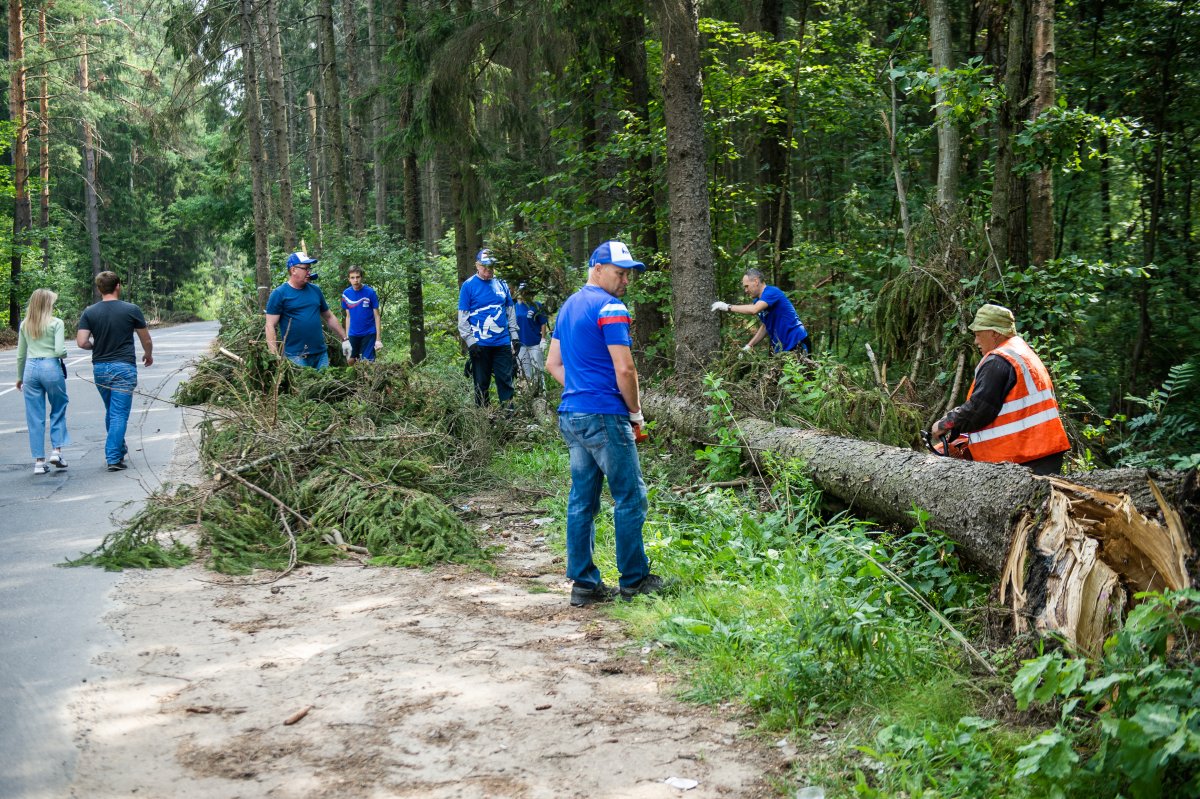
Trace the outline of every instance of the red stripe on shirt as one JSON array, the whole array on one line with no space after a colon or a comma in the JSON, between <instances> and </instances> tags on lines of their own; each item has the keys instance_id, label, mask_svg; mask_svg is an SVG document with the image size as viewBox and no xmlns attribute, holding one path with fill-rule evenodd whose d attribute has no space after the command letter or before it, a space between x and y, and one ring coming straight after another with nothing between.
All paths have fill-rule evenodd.
<instances>
[{"instance_id":1,"label":"red stripe on shirt","mask_svg":"<svg viewBox=\"0 0 1200 799\"><path fill-rule=\"evenodd\" d=\"M631 317L627 316L608 316L598 318L598 325L603 326L608 324L617 323L631 324Z\"/></svg>"}]
</instances>

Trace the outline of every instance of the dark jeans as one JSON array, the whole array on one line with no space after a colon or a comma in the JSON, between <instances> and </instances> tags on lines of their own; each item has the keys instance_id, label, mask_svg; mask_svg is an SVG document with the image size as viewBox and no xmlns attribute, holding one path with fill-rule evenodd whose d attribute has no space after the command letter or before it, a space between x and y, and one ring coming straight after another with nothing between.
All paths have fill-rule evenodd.
<instances>
[{"instance_id":1,"label":"dark jeans","mask_svg":"<svg viewBox=\"0 0 1200 799\"><path fill-rule=\"evenodd\" d=\"M348 336L349 341L351 345L351 358L361 359L371 361L375 361L375 342L378 335L374 332L368 334Z\"/></svg>"},{"instance_id":2,"label":"dark jeans","mask_svg":"<svg viewBox=\"0 0 1200 799\"><path fill-rule=\"evenodd\" d=\"M497 394L501 404L507 404L514 395L513 380L514 360L510 345L505 344L500 346L481 346L477 355L471 358L472 375L475 388L475 402L478 407L486 407L489 403L489 387L491 379L495 378Z\"/></svg>"},{"instance_id":3,"label":"dark jeans","mask_svg":"<svg viewBox=\"0 0 1200 799\"><path fill-rule=\"evenodd\" d=\"M1033 471L1035 475L1053 476L1061 474L1065 452L1047 456L1021 464Z\"/></svg>"}]
</instances>

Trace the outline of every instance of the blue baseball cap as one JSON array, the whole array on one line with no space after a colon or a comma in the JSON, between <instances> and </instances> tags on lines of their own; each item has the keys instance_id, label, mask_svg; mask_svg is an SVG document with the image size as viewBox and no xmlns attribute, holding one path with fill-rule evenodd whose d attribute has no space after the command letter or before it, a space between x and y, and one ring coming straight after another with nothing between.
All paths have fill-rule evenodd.
<instances>
[{"instance_id":1,"label":"blue baseball cap","mask_svg":"<svg viewBox=\"0 0 1200 799\"><path fill-rule=\"evenodd\" d=\"M302 251L298 251L289 255L287 259L286 265L289 270L292 266L315 264L319 259L308 256L308 254Z\"/></svg>"},{"instance_id":2,"label":"blue baseball cap","mask_svg":"<svg viewBox=\"0 0 1200 799\"><path fill-rule=\"evenodd\" d=\"M591 255L589 261L589 268L602 264L612 264L622 268L631 268L644 271L646 265L633 259L628 247L620 241L612 240L603 243L597 247Z\"/></svg>"},{"instance_id":3,"label":"blue baseball cap","mask_svg":"<svg viewBox=\"0 0 1200 799\"><path fill-rule=\"evenodd\" d=\"M485 266L490 266L496 264L497 260L493 257L491 251L486 248L479 250L476 256L476 261Z\"/></svg>"}]
</instances>

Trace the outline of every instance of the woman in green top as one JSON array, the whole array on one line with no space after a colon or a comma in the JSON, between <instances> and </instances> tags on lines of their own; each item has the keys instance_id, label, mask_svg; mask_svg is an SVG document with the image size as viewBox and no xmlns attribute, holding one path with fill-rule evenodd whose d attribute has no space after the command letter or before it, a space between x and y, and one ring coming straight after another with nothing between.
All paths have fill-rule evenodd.
<instances>
[{"instance_id":1,"label":"woman in green top","mask_svg":"<svg viewBox=\"0 0 1200 799\"><path fill-rule=\"evenodd\" d=\"M60 449L69 443L66 421L68 400L64 367L61 359L65 358L64 322L51 314L58 294L47 289L36 289L30 297L25 317L20 327L18 340L16 388L24 394L31 452L34 459L34 475L45 474L48 470L45 453L46 401L50 403L50 432L52 451L48 462L58 468L67 468Z\"/></svg>"}]
</instances>

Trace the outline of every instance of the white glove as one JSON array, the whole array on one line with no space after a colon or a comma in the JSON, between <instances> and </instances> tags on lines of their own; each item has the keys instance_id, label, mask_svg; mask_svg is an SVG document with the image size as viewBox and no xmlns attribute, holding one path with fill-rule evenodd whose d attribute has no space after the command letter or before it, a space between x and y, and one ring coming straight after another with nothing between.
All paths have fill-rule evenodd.
<instances>
[{"instance_id":1,"label":"white glove","mask_svg":"<svg viewBox=\"0 0 1200 799\"><path fill-rule=\"evenodd\" d=\"M644 414L639 410L633 412L629 412L629 421L633 424L644 424Z\"/></svg>"},{"instance_id":2,"label":"white glove","mask_svg":"<svg viewBox=\"0 0 1200 799\"><path fill-rule=\"evenodd\" d=\"M730 304L719 300L712 303L711 307L711 311L716 312L728 312L730 309Z\"/></svg>"},{"instance_id":3,"label":"white glove","mask_svg":"<svg viewBox=\"0 0 1200 799\"><path fill-rule=\"evenodd\" d=\"M377 339L373 348L377 351L382 349L383 347L382 341L381 341Z\"/></svg>"},{"instance_id":4,"label":"white glove","mask_svg":"<svg viewBox=\"0 0 1200 799\"><path fill-rule=\"evenodd\" d=\"M750 344L748 344L741 347L742 351L746 352L750 352L752 348Z\"/></svg>"},{"instance_id":5,"label":"white glove","mask_svg":"<svg viewBox=\"0 0 1200 799\"><path fill-rule=\"evenodd\" d=\"M342 352L344 357L349 358L351 355L352 347L348 339L342 341L341 346Z\"/></svg>"}]
</instances>

